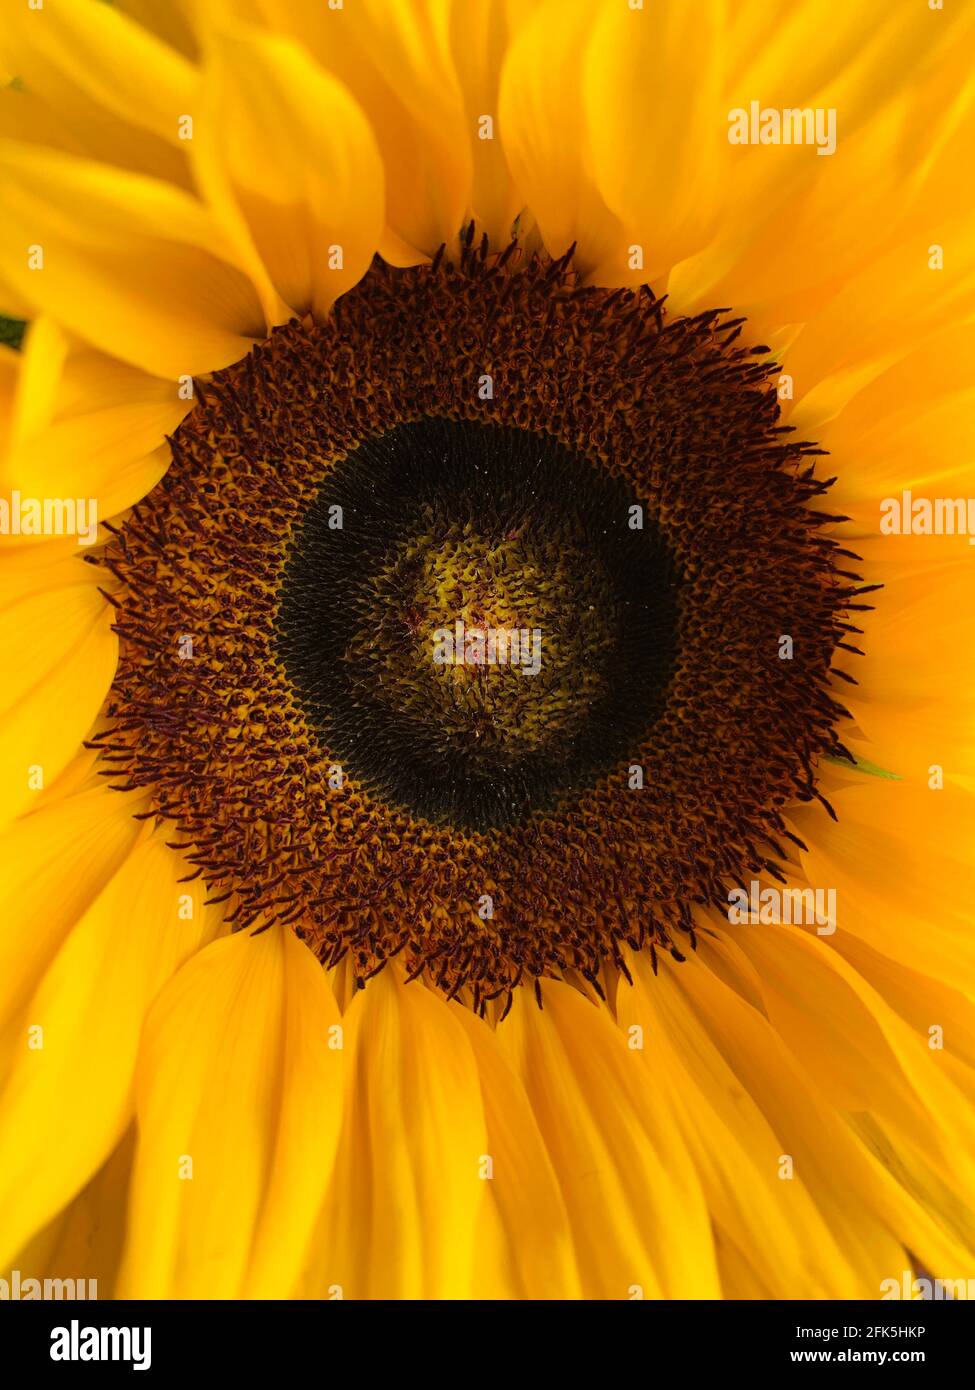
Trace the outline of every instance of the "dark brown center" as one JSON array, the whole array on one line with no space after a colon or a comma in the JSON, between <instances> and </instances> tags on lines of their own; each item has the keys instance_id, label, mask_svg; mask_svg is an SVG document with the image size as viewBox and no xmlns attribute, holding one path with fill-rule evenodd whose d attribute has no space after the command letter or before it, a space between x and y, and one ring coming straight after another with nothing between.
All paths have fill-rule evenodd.
<instances>
[{"instance_id":1,"label":"dark brown center","mask_svg":"<svg viewBox=\"0 0 975 1390\"><path fill-rule=\"evenodd\" d=\"M679 933L693 941L694 905L726 903L729 888L776 866L786 851L785 807L814 796L818 759L845 755L833 727L846 712L829 691L833 650L856 630L846 617L863 591L825 527L812 449L781 426L767 351L738 344L741 323L715 313L671 321L651 294L578 289L568 263L489 256L483 246L452 266L372 271L323 326L293 323L201 388L201 402L174 437L172 469L121 529L102 560L117 578L122 655L105 727L96 742L119 785L152 787L156 813L175 822L185 853L240 928L290 922L330 967L347 955L360 984L395 954L477 1009L546 974L592 980L621 964L620 942L679 953Z\"/></svg>"}]
</instances>

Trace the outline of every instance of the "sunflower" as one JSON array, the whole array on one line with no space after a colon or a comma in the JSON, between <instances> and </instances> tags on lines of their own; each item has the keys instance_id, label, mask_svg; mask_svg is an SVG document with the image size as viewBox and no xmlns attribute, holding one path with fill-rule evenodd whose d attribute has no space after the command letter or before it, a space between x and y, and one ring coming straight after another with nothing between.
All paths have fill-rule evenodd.
<instances>
[{"instance_id":1,"label":"sunflower","mask_svg":"<svg viewBox=\"0 0 975 1390\"><path fill-rule=\"evenodd\" d=\"M27 332L2 352L2 623L9 676L2 701L0 1263L28 1277L95 1278L101 1298L879 1298L887 1279L974 1273L975 936L968 907L975 752L967 695L975 643L971 552L962 534L911 524L914 504L972 492L973 186L972 14L959 5L739 0L47 0L7 5L0 49L0 307Z\"/></svg>"}]
</instances>

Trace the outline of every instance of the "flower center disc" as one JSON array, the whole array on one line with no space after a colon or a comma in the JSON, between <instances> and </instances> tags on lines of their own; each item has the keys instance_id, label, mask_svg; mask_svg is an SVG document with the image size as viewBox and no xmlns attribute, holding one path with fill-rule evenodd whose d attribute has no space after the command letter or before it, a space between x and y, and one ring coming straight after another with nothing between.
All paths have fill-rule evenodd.
<instances>
[{"instance_id":1,"label":"flower center disc","mask_svg":"<svg viewBox=\"0 0 975 1390\"><path fill-rule=\"evenodd\" d=\"M563 790L589 785L619 761L659 714L676 652L676 582L656 527L632 528L637 501L624 485L573 456L549 437L498 426L433 419L398 426L336 464L305 514L283 573L277 622L280 654L314 728L351 774L417 816L475 830L505 824L552 805Z\"/></svg>"},{"instance_id":2,"label":"flower center disc","mask_svg":"<svg viewBox=\"0 0 975 1390\"><path fill-rule=\"evenodd\" d=\"M830 691L832 653L856 629L846 618L861 590L816 503L828 486L814 475L814 450L782 427L766 349L740 346L741 322L714 313L669 321L652 294L579 289L567 260L512 265L466 245L459 262L396 272L377 265L322 325L291 323L198 389L199 403L174 436L172 468L114 536L102 560L116 579L120 662L104 725L94 741L116 786L151 790L152 813L179 826L179 846L238 928L290 923L328 967L347 957L358 984L400 952L409 968L480 1010L525 979L585 977L623 968L620 944L679 952L677 932L694 942L694 905L727 905L727 892L785 856L787 806L814 797L817 759L845 754L833 726L846 712Z\"/></svg>"}]
</instances>

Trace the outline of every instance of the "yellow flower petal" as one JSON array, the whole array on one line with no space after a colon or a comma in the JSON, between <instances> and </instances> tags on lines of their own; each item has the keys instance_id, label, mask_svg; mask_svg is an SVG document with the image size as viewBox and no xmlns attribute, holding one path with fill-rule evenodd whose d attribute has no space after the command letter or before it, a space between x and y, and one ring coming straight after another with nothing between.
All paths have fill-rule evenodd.
<instances>
[{"instance_id":1,"label":"yellow flower petal","mask_svg":"<svg viewBox=\"0 0 975 1390\"><path fill-rule=\"evenodd\" d=\"M842 1111L871 1111L897 1128L904 1142L917 1144L950 1172L953 1157L942 1149L967 1139L969 1149L974 1148L971 1135L953 1133L957 1127L968 1130L964 1110L952 1115L959 1098L930 1117L926 1107L936 1108L950 1094L937 1071L933 1052L896 1019L881 999L830 946L800 927L743 928L735 942L755 965L762 983L762 997L769 1018L781 1038L802 1061L819 1088Z\"/></svg>"},{"instance_id":2,"label":"yellow flower petal","mask_svg":"<svg viewBox=\"0 0 975 1390\"><path fill-rule=\"evenodd\" d=\"M11 818L29 808L41 790L50 786L87 737L113 679L117 661L117 638L111 630L112 610L96 587L105 575L81 562L76 540L27 547L5 544L0 548L0 642L8 656L8 677L0 701L0 820Z\"/></svg>"},{"instance_id":3,"label":"yellow flower petal","mask_svg":"<svg viewBox=\"0 0 975 1390\"><path fill-rule=\"evenodd\" d=\"M113 0L118 9L144 28L155 34L174 49L192 59L198 57L199 47L197 29L199 18L199 7L195 0L170 0L162 7L155 0Z\"/></svg>"},{"instance_id":4,"label":"yellow flower petal","mask_svg":"<svg viewBox=\"0 0 975 1390\"><path fill-rule=\"evenodd\" d=\"M595 7L598 16L586 54L582 78L596 187L626 232L597 272L601 282L641 283L658 277L705 242L718 217L727 161L727 109L722 88L727 45L724 0L699 0L692 10L681 4L649 4L637 11L624 4Z\"/></svg>"},{"instance_id":5,"label":"yellow flower petal","mask_svg":"<svg viewBox=\"0 0 975 1390\"><path fill-rule=\"evenodd\" d=\"M959 151L950 144L967 77L950 43L959 43L964 53L970 19L959 6L936 16L924 6L896 7L877 0L825 18L823 5L806 1L769 26L754 5L737 7L723 60L725 78L706 123L708 137L720 129L719 171L711 186L717 215L710 243L676 266L667 284L671 306L687 314L725 303L748 315L754 341L767 342L777 326L809 319L855 273L869 266L899 241L920 240L926 228L950 215L951 196L931 174L930 162L957 169ZM764 110L805 109L835 111L835 151L822 157L810 146L731 145L728 138L730 112L749 109L753 100Z\"/></svg>"},{"instance_id":6,"label":"yellow flower petal","mask_svg":"<svg viewBox=\"0 0 975 1390\"><path fill-rule=\"evenodd\" d=\"M127 1297L265 1297L286 1295L300 1269L331 1166L340 1125L343 1052L333 1045L340 1017L321 965L289 929L274 927L259 936L237 933L217 942L191 960L161 996L146 1024L137 1082L139 1133L126 1253L119 1289Z\"/></svg>"},{"instance_id":7,"label":"yellow flower petal","mask_svg":"<svg viewBox=\"0 0 975 1390\"><path fill-rule=\"evenodd\" d=\"M135 1145L135 1133L132 1125L109 1159L64 1210L26 1245L12 1261L12 1267L21 1270L21 1278L52 1279L52 1293L46 1296L103 1300L113 1298L123 1249L126 1212L124 1199L130 1175Z\"/></svg>"},{"instance_id":8,"label":"yellow flower petal","mask_svg":"<svg viewBox=\"0 0 975 1390\"><path fill-rule=\"evenodd\" d=\"M108 163L124 163L124 159L109 156L104 150L87 148L82 140L65 123L63 117L35 93L24 88L21 82L11 78L0 79L0 137L27 143L56 148L77 155L103 158ZM140 151L143 143L140 135L139 141ZM9 306L5 295L5 308Z\"/></svg>"},{"instance_id":9,"label":"yellow flower petal","mask_svg":"<svg viewBox=\"0 0 975 1390\"><path fill-rule=\"evenodd\" d=\"M971 601L970 552L963 537L954 539L960 553L953 563L937 563L932 553L931 565L887 574L881 567L876 576L885 583L873 611L861 615L864 635L855 639L865 654L842 664L861 683L840 695L874 750L866 755L890 772L923 781L922 801L936 799L938 792L928 790L928 776L970 774L975 768L975 732L970 721L970 699L966 695L975 677L975 614ZM871 547L857 543L861 552L882 553L890 541L877 539ZM916 550L924 544L947 545L949 538L915 537ZM921 811L920 841L927 849L927 814ZM937 658L932 658L932 634L937 634ZM941 822L936 807L931 813ZM949 833L948 845L956 839Z\"/></svg>"},{"instance_id":10,"label":"yellow flower petal","mask_svg":"<svg viewBox=\"0 0 975 1390\"><path fill-rule=\"evenodd\" d=\"M303 1288L318 1298L339 1287L344 1298L465 1298L471 1296L477 1257L476 1237L485 1196L480 1166L489 1149L478 1071L465 1031L445 1002L419 983L405 985L390 966L369 982L344 1015L349 1070L343 1129L336 1166Z\"/></svg>"},{"instance_id":11,"label":"yellow flower petal","mask_svg":"<svg viewBox=\"0 0 975 1390\"><path fill-rule=\"evenodd\" d=\"M472 165L471 213L476 219L478 234L486 233L494 250L503 250L511 239L513 222L523 208L523 198L512 180L498 126L498 106L500 77L505 54L520 24L530 15L533 6L525 0L516 3L483 5L479 0L455 0L451 12L451 39L454 62L464 98L466 127L469 134Z\"/></svg>"},{"instance_id":12,"label":"yellow flower petal","mask_svg":"<svg viewBox=\"0 0 975 1390\"><path fill-rule=\"evenodd\" d=\"M0 1229L9 1256L76 1194L118 1143L132 1115L134 1067L144 1016L157 992L187 957L219 927L219 919L203 909L204 892L198 884L179 883L186 864L159 837L148 838L132 852L64 942L22 1015L22 1043L0 1102ZM40 1048L30 1029L43 1029Z\"/></svg>"},{"instance_id":13,"label":"yellow flower petal","mask_svg":"<svg viewBox=\"0 0 975 1390\"><path fill-rule=\"evenodd\" d=\"M500 129L507 161L524 202L531 208L549 254L559 257L577 242L576 266L585 274L608 262L616 266L625 243L619 220L608 208L596 185L583 94L587 52L596 12L588 0L544 0L521 27L506 57L499 95Z\"/></svg>"},{"instance_id":14,"label":"yellow flower petal","mask_svg":"<svg viewBox=\"0 0 975 1390\"><path fill-rule=\"evenodd\" d=\"M95 0L48 0L41 8L10 5L0 42L0 71L17 80L0 99L0 135L65 149L189 186L187 143L179 138L181 117L194 114L196 75L186 59L111 6Z\"/></svg>"},{"instance_id":15,"label":"yellow flower petal","mask_svg":"<svg viewBox=\"0 0 975 1390\"><path fill-rule=\"evenodd\" d=\"M0 458L2 458L9 442L10 426L14 408L19 372L19 353L5 344L0 344Z\"/></svg>"},{"instance_id":16,"label":"yellow flower petal","mask_svg":"<svg viewBox=\"0 0 975 1390\"><path fill-rule=\"evenodd\" d=\"M230 231L254 249L276 291L293 312L325 318L335 298L362 278L379 244L384 222L383 166L369 124L349 92L295 43L254 30L244 33L216 33L208 43L203 130L193 145L201 184ZM272 304L268 312L280 321L289 313L276 314Z\"/></svg>"},{"instance_id":17,"label":"yellow flower petal","mask_svg":"<svg viewBox=\"0 0 975 1390\"><path fill-rule=\"evenodd\" d=\"M431 0L421 5L390 5L384 0L360 0L336 10L324 5L295 5L289 0L258 0L260 9L272 30L298 38L346 87L367 115L378 143L386 173L387 221L393 244L415 261L432 256L443 242L454 243L471 200L471 139L450 47L451 0ZM215 10L212 21L220 23L220 9Z\"/></svg>"},{"instance_id":18,"label":"yellow flower petal","mask_svg":"<svg viewBox=\"0 0 975 1390\"><path fill-rule=\"evenodd\" d=\"M678 312L692 314L717 305L728 305L748 316L751 340L766 343L776 327L809 319L850 275L861 270L891 238L892 218L881 214L904 188L897 176L902 114L897 107L882 111L866 131L845 135L834 156L820 158L810 147L783 150L760 146L727 146L727 113L714 112L713 125L720 121L725 143L716 184L734 190L717 209L713 237L705 248L677 264L667 282L669 301ZM794 161L783 175L781 157ZM871 228L873 236L862 235L864 226Z\"/></svg>"},{"instance_id":19,"label":"yellow flower petal","mask_svg":"<svg viewBox=\"0 0 975 1390\"><path fill-rule=\"evenodd\" d=\"M41 316L27 327L21 350L17 355L14 391L9 422L9 447L15 447L31 435L47 427L56 409L59 384L69 350L69 339L54 320L45 316Z\"/></svg>"},{"instance_id":20,"label":"yellow flower petal","mask_svg":"<svg viewBox=\"0 0 975 1390\"><path fill-rule=\"evenodd\" d=\"M55 957L65 938L129 855L142 829L132 815L142 804L110 790L105 781L92 772L74 793L52 800L13 823L0 837L0 974L4 986L0 1003L0 1034L6 1041L11 1029L19 1025L20 1017L48 962Z\"/></svg>"},{"instance_id":21,"label":"yellow flower petal","mask_svg":"<svg viewBox=\"0 0 975 1390\"><path fill-rule=\"evenodd\" d=\"M106 519L139 501L163 475L170 458L166 440L192 406L192 400L180 399L175 384L71 341L49 319L41 318L29 327L21 357L18 392L14 410L14 440L0 467L0 492L8 498L15 489L25 498L50 497L95 500L98 518Z\"/></svg>"},{"instance_id":22,"label":"yellow flower petal","mask_svg":"<svg viewBox=\"0 0 975 1390\"><path fill-rule=\"evenodd\" d=\"M32 90L59 97L67 89L76 88L86 93L97 106L174 144L178 141L180 116L192 111L197 77L190 62L111 6L95 0L47 0L42 9L32 9L25 5L11 7L0 51L6 66Z\"/></svg>"},{"instance_id":23,"label":"yellow flower petal","mask_svg":"<svg viewBox=\"0 0 975 1390\"><path fill-rule=\"evenodd\" d=\"M497 1031L500 1046L515 1060L560 1181L571 1221L584 1296L625 1300L635 1296L716 1298L719 1288L710 1223L698 1177L666 1099L654 1088L637 1052L632 1051L605 1010L594 1006L568 985L545 980L541 1011L527 990L516 996L511 1013Z\"/></svg>"},{"instance_id":24,"label":"yellow flower petal","mask_svg":"<svg viewBox=\"0 0 975 1390\"><path fill-rule=\"evenodd\" d=\"M889 1169L811 1085L804 1063L797 1063L763 1013L740 994L737 979L748 962L730 939L699 938L699 948L674 973L675 984L685 993L701 1024L721 1051L742 1089L754 1099L783 1145L782 1159L791 1159L791 1175L782 1181L802 1183L832 1231L843 1258L835 1267L836 1297L879 1297L882 1279L898 1276L909 1265L905 1246L932 1268L952 1269L961 1255L957 1244L894 1177Z\"/></svg>"},{"instance_id":25,"label":"yellow flower petal","mask_svg":"<svg viewBox=\"0 0 975 1390\"><path fill-rule=\"evenodd\" d=\"M890 249L876 255L861 273L849 278L823 308L812 317L790 348L786 368L804 388L845 367L877 357L880 367L947 324L958 324L971 317L975 306L975 240L968 215L940 222L933 217L924 235L912 229ZM945 251L944 269L931 268L929 249L939 244Z\"/></svg>"},{"instance_id":26,"label":"yellow flower petal","mask_svg":"<svg viewBox=\"0 0 975 1390\"><path fill-rule=\"evenodd\" d=\"M845 129L853 129L873 116L881 102L900 94L904 82L920 73L955 41L958 31L969 23L961 7L947 7L943 13L934 13L926 6L891 6L884 0L867 0L838 12L829 0L801 0L770 23L759 6L737 5L732 34L733 56L729 69L728 90L740 103L761 92L762 105L779 107L832 104L842 109Z\"/></svg>"},{"instance_id":27,"label":"yellow flower petal","mask_svg":"<svg viewBox=\"0 0 975 1390\"><path fill-rule=\"evenodd\" d=\"M655 977L645 956L629 960L635 985L620 984L617 998L619 1023L629 1037L635 1025L642 1030L640 1056L647 1062L647 1086L664 1092L675 1112L696 1170L700 1173L711 1215L725 1247L734 1249L740 1271L751 1270L753 1278L773 1292L786 1288L796 1298L836 1297L839 1290L854 1291L854 1279L828 1225L801 1182L782 1182L778 1163L784 1146L753 1099L742 1088L718 1042L710 1038L680 987L682 966L663 956ZM775 1250L776 1270L770 1280L763 1267L769 1247ZM722 1275L722 1293L730 1295Z\"/></svg>"},{"instance_id":28,"label":"yellow flower petal","mask_svg":"<svg viewBox=\"0 0 975 1390\"><path fill-rule=\"evenodd\" d=\"M931 1028L935 1021L943 1029L941 1065L960 1087L970 1087L975 1076L975 1001L957 987L943 984L925 973L920 953L916 956L913 965L906 966L866 945L862 939L849 932L842 932L831 938L831 944L882 997L886 1005L895 1010L928 1045L932 1041Z\"/></svg>"},{"instance_id":29,"label":"yellow flower petal","mask_svg":"<svg viewBox=\"0 0 975 1390\"><path fill-rule=\"evenodd\" d=\"M850 514L859 534L880 535L880 500L909 488L927 495L971 487L973 480L973 390L968 363L975 348L975 324L951 324L920 345L886 365L877 363L868 374L842 373L848 388L842 396L829 376L800 398L789 421L806 437L816 437L836 460L837 479L829 493L831 508ZM895 551L899 541L885 537L885 549ZM880 548L871 559L882 560Z\"/></svg>"},{"instance_id":30,"label":"yellow flower petal","mask_svg":"<svg viewBox=\"0 0 975 1390\"><path fill-rule=\"evenodd\" d=\"M793 811L790 819L809 848L801 857L808 882L835 889L841 930L852 932L876 950L906 965L923 964L924 972L945 983L975 993L975 946L968 903L968 888L973 872L972 838L959 836L959 827L971 826L975 797L947 778L942 790L931 790L925 770L899 768L901 780L869 778L869 785L852 786L833 794L831 800L839 820L826 832L826 811L811 806Z\"/></svg>"},{"instance_id":31,"label":"yellow flower petal","mask_svg":"<svg viewBox=\"0 0 975 1390\"><path fill-rule=\"evenodd\" d=\"M581 1290L568 1215L555 1173L524 1088L505 1057L491 1029L467 1008L453 1005L454 1016L462 1023L474 1051L481 1083L488 1134L488 1150L492 1163L490 1180L484 1183L485 1197L497 1216L494 1226L504 1258L495 1265L482 1251L475 1259L474 1297L502 1296L538 1300L579 1298Z\"/></svg>"},{"instance_id":32,"label":"yellow flower petal","mask_svg":"<svg viewBox=\"0 0 975 1390\"><path fill-rule=\"evenodd\" d=\"M0 269L18 294L105 352L170 380L219 368L241 358L266 328L254 289L241 271L220 257L223 243L205 210L184 191L145 176L9 142L0 142L0 176L4 181L0 230ZM43 252L43 267L32 269L31 247Z\"/></svg>"},{"instance_id":33,"label":"yellow flower petal","mask_svg":"<svg viewBox=\"0 0 975 1390\"><path fill-rule=\"evenodd\" d=\"M923 1184L928 1199L922 1203L927 1214L964 1247L975 1251L975 1195L968 1156L975 1151L975 1132L970 1095L956 1087L940 1066L940 1057L887 1006L881 996L833 949L802 929L784 926L743 930L737 942L756 965L762 981L763 1001L774 1029L801 1062L817 1087L841 1111L870 1117L870 1129L860 1131L886 1137L890 1152L913 1171L913 1185ZM960 1247L956 1258L964 1260L967 1252Z\"/></svg>"}]
</instances>

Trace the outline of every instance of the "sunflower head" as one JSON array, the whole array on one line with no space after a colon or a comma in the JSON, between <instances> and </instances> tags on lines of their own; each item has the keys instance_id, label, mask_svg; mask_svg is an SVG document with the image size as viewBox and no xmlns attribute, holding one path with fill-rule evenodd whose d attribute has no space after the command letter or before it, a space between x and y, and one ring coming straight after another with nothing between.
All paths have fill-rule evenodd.
<instances>
[{"instance_id":1,"label":"sunflower head","mask_svg":"<svg viewBox=\"0 0 975 1390\"><path fill-rule=\"evenodd\" d=\"M789 838L781 808L815 795L815 761L846 753L833 727L845 710L828 691L830 662L858 588L824 528L813 449L782 426L767 351L740 344L742 322L716 311L673 321L652 294L580 288L568 257L556 263L472 246L470 228L459 258L410 272L374 269L324 326L294 323L210 383L173 442L174 467L113 538L102 563L126 587L116 623L123 646L106 729L94 742L120 786L145 788L236 927L291 923L330 968L348 953L360 984L395 956L479 1010L523 981L575 971L591 982L622 965L621 946L663 948L682 958L673 934L693 936L692 907L725 904L729 888L775 866ZM781 660L784 627L802 629L799 656ZM747 656L750 680L732 674Z\"/></svg>"},{"instance_id":2,"label":"sunflower head","mask_svg":"<svg viewBox=\"0 0 975 1390\"><path fill-rule=\"evenodd\" d=\"M13 325L0 345L0 577L7 650L26 651L0 704L0 979L0 1242L22 1270L86 1251L106 1289L135 1296L876 1297L890 1278L963 1275L975 1254L971 1177L975 952L966 895L971 790L971 551L944 519L969 516L971 314L972 26L963 6L797 3L772 20L761 0L489 0L172 0L50 0L13 6L0 46L0 307Z\"/></svg>"}]
</instances>

